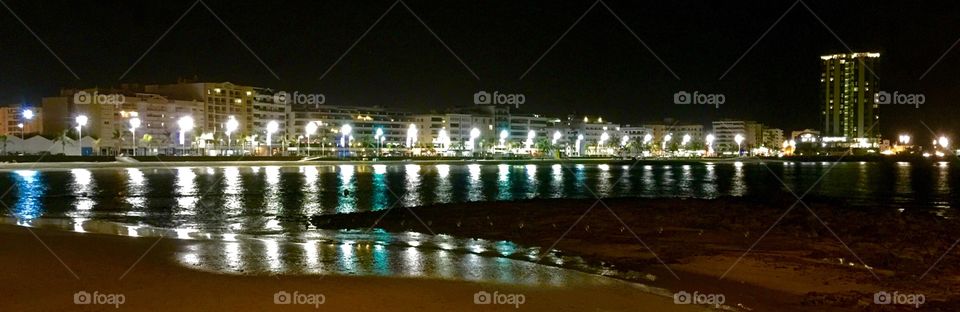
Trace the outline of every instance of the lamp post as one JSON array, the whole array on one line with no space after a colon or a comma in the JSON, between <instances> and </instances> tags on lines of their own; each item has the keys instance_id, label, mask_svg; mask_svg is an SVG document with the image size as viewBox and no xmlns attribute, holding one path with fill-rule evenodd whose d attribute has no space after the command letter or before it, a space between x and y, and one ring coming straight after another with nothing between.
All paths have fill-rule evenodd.
<instances>
[{"instance_id":1,"label":"lamp post","mask_svg":"<svg viewBox=\"0 0 960 312\"><path fill-rule=\"evenodd\" d=\"M417 135L418 131L415 124L410 124L407 131L406 140L406 145L405 145L408 149L412 149L416 142L417 140ZM411 151L411 156L412 154L412 150Z\"/></svg>"},{"instance_id":2,"label":"lamp post","mask_svg":"<svg viewBox=\"0 0 960 312\"><path fill-rule=\"evenodd\" d=\"M709 155L714 153L713 147L713 143L715 140L715 136L712 134L708 134L705 139L707 146L707 154Z\"/></svg>"},{"instance_id":3,"label":"lamp post","mask_svg":"<svg viewBox=\"0 0 960 312\"><path fill-rule=\"evenodd\" d=\"M577 156L582 156L581 151L580 153L581 147L581 143L584 139L584 137L582 134L578 134L575 144L575 148L577 152Z\"/></svg>"},{"instance_id":4,"label":"lamp post","mask_svg":"<svg viewBox=\"0 0 960 312\"><path fill-rule=\"evenodd\" d=\"M741 145L744 140L744 139L743 135L739 134L736 134L734 140L738 147L738 156L741 156L742 154L742 149Z\"/></svg>"},{"instance_id":5,"label":"lamp post","mask_svg":"<svg viewBox=\"0 0 960 312\"><path fill-rule=\"evenodd\" d=\"M236 118L232 115L228 117L228 121L226 122L225 133L227 134L228 138L227 146L230 151L233 155L231 146L232 142L232 134L239 126L239 122L235 119Z\"/></svg>"},{"instance_id":6,"label":"lamp post","mask_svg":"<svg viewBox=\"0 0 960 312\"><path fill-rule=\"evenodd\" d=\"M473 156L477 156L476 155L475 151L476 139L480 136L481 132L478 128L472 128L470 132L470 149Z\"/></svg>"},{"instance_id":7,"label":"lamp post","mask_svg":"<svg viewBox=\"0 0 960 312\"><path fill-rule=\"evenodd\" d=\"M340 141L340 146L344 148L348 157L350 153L349 147L351 138L350 134L352 131L352 127L348 124L343 124L340 129L341 136Z\"/></svg>"},{"instance_id":8,"label":"lamp post","mask_svg":"<svg viewBox=\"0 0 960 312\"><path fill-rule=\"evenodd\" d=\"M527 149L532 155L532 150L533 142L536 136L536 132L533 130L529 130L527 136L525 143Z\"/></svg>"},{"instance_id":9,"label":"lamp post","mask_svg":"<svg viewBox=\"0 0 960 312\"><path fill-rule=\"evenodd\" d=\"M80 151L80 155L82 156L83 149L82 136L82 127L86 125L89 118L85 115L80 115L75 118L75 120L77 124L78 135L78 139Z\"/></svg>"},{"instance_id":10,"label":"lamp post","mask_svg":"<svg viewBox=\"0 0 960 312\"><path fill-rule=\"evenodd\" d=\"M307 123L305 127L306 141L306 156L310 158L310 136L316 133L318 126L316 123L311 121Z\"/></svg>"},{"instance_id":11,"label":"lamp post","mask_svg":"<svg viewBox=\"0 0 960 312\"><path fill-rule=\"evenodd\" d=\"M692 139L690 135L688 134L684 134L682 138L681 145L682 152L681 150L681 152L684 157L686 156L686 146L691 140Z\"/></svg>"},{"instance_id":12,"label":"lamp post","mask_svg":"<svg viewBox=\"0 0 960 312\"><path fill-rule=\"evenodd\" d=\"M138 117L134 117L129 120L130 125L130 129L132 136L132 152L133 156L136 156L137 145L136 140L136 129L141 125L141 121Z\"/></svg>"},{"instance_id":13,"label":"lamp post","mask_svg":"<svg viewBox=\"0 0 960 312\"><path fill-rule=\"evenodd\" d=\"M22 112L22 122L20 127L21 129L21 138L23 141L24 137L24 133L25 125L29 122L31 121L34 116L34 112L30 109L24 109Z\"/></svg>"},{"instance_id":14,"label":"lamp post","mask_svg":"<svg viewBox=\"0 0 960 312\"><path fill-rule=\"evenodd\" d=\"M272 151L272 134L278 131L279 127L278 121L272 120L267 123L266 132L267 136L266 138L268 150L268 155L266 156L270 156L273 154Z\"/></svg>"},{"instance_id":15,"label":"lamp post","mask_svg":"<svg viewBox=\"0 0 960 312\"><path fill-rule=\"evenodd\" d=\"M938 144L945 150L949 148L949 139L945 136L940 136L937 141Z\"/></svg>"},{"instance_id":16,"label":"lamp post","mask_svg":"<svg viewBox=\"0 0 960 312\"><path fill-rule=\"evenodd\" d=\"M377 157L382 157L381 149L382 147L382 143L384 139L384 133L382 128L377 128L375 132L375 136L374 137L377 144Z\"/></svg>"},{"instance_id":17,"label":"lamp post","mask_svg":"<svg viewBox=\"0 0 960 312\"><path fill-rule=\"evenodd\" d=\"M179 141L181 148L185 148L185 132L193 129L194 125L194 119L190 116L184 116L179 119L177 123L180 129L179 137Z\"/></svg>"},{"instance_id":18,"label":"lamp post","mask_svg":"<svg viewBox=\"0 0 960 312\"><path fill-rule=\"evenodd\" d=\"M599 140L597 146L597 155L600 155L602 152L602 147L605 143L605 142L609 140L610 136L609 135L605 130L604 132L602 132Z\"/></svg>"},{"instance_id":19,"label":"lamp post","mask_svg":"<svg viewBox=\"0 0 960 312\"><path fill-rule=\"evenodd\" d=\"M24 139L24 122L23 124L22 122L18 124L19 129L20 127L21 135L21 141L25 140Z\"/></svg>"},{"instance_id":20,"label":"lamp post","mask_svg":"<svg viewBox=\"0 0 960 312\"><path fill-rule=\"evenodd\" d=\"M509 132L508 131L504 129L499 133L499 141L500 147L505 147L505 143L508 136L509 136Z\"/></svg>"},{"instance_id":21,"label":"lamp post","mask_svg":"<svg viewBox=\"0 0 960 312\"><path fill-rule=\"evenodd\" d=\"M672 134L666 134L664 138L662 144L662 151L664 156L667 155L667 147L670 140L671 142L672 138Z\"/></svg>"}]
</instances>

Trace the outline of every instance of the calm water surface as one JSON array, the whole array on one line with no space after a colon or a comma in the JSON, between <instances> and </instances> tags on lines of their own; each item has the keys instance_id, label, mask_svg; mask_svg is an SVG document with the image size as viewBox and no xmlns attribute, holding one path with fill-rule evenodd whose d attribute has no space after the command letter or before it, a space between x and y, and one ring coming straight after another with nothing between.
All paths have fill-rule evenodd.
<instances>
[{"instance_id":1,"label":"calm water surface","mask_svg":"<svg viewBox=\"0 0 960 312\"><path fill-rule=\"evenodd\" d=\"M384 210L393 207L446 203L541 198L591 198L595 195L603 197L696 197L783 195L789 188L801 195L812 186L810 196L837 199L869 209L920 209L950 217L960 200L950 192L960 176L955 165L944 163L801 163L795 162L741 163L726 162L681 164L649 163L632 167L620 164L429 164L179 167L0 171L0 189L11 190L1 201L16 215L5 219L5 223L132 236L160 236L193 241L176 259L187 266L223 272L319 273L427 277L552 285L604 282L576 272L530 263L543 256L544 263L603 274L618 274L588 267L577 258L567 258L502 241L498 242L408 233L397 233L319 230L306 228L305 217L312 215Z\"/></svg>"},{"instance_id":2,"label":"calm water surface","mask_svg":"<svg viewBox=\"0 0 960 312\"><path fill-rule=\"evenodd\" d=\"M160 227L196 229L216 233L254 233L296 231L299 225L276 220L301 219L309 215L383 210L395 205L409 207L440 203L548 198L577 198L629 196L714 198L720 196L761 196L786 192L788 187L800 195L819 180L809 196L842 199L851 204L879 209L927 209L942 215L950 215L959 198L950 193L959 176L955 167L945 163L841 163L832 168L830 163L771 162L766 165L754 163L641 164L636 166L597 164L529 164L525 165L491 164L383 165L199 167L44 170L21 170L0 172L0 189L11 189L3 201L19 219L54 218L83 218Z\"/></svg>"}]
</instances>

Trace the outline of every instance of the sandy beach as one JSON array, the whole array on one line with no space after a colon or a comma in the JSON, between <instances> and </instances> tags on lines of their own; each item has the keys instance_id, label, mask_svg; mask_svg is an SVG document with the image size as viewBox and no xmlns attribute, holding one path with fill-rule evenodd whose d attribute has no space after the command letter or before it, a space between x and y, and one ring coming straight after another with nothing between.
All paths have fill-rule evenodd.
<instances>
[{"instance_id":1,"label":"sandy beach","mask_svg":"<svg viewBox=\"0 0 960 312\"><path fill-rule=\"evenodd\" d=\"M799 311L887 311L914 310L914 306L874 305L873 295L881 290L924 294L927 301L921 308L932 310L954 310L959 308L955 290L960 286L954 277L960 272L955 256L949 254L933 267L934 262L946 252L958 233L956 222L921 213L880 213L836 208L843 203L824 202L810 204L815 216L801 206L783 216L792 202L786 199L757 200L724 198L714 200L621 198L605 199L603 204L590 199L536 200L442 205L351 214L314 216L313 223L324 228L381 228L391 231L429 231L463 237L509 240L525 246L554 247L561 255L581 257L594 264L617 270L621 278L642 281L649 275L656 276L653 286L675 290L694 289L702 292L727 294L727 305L739 305L756 310ZM758 239L781 216L780 223L751 249Z\"/></svg>"},{"instance_id":2,"label":"sandy beach","mask_svg":"<svg viewBox=\"0 0 960 312\"><path fill-rule=\"evenodd\" d=\"M122 294L125 300L118 309L130 311L306 311L499 311L518 310L514 305L478 305L473 302L475 292L484 291L524 295L525 301L519 309L530 311L695 311L705 309L695 306L673 304L672 299L645 293L625 282L606 287L570 287L560 288L521 286L442 280L394 278L302 275L235 275L211 273L180 266L172 256L190 242L175 239L139 238L38 229L32 229L36 237L26 227L3 225L0 229L3 242L0 246L0 283L8 286L0 295L0 311L117 311L113 305L75 305L72 297L79 291L103 294ZM323 294L323 305L275 305L273 295L280 291L303 294ZM149 253L137 262L148 248Z\"/></svg>"}]
</instances>

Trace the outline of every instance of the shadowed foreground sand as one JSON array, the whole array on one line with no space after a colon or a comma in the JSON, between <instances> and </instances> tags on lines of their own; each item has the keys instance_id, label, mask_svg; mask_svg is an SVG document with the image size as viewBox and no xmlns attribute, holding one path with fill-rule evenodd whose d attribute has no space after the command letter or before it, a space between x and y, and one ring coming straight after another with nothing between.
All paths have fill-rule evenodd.
<instances>
[{"instance_id":1,"label":"shadowed foreground sand","mask_svg":"<svg viewBox=\"0 0 960 312\"><path fill-rule=\"evenodd\" d=\"M696 311L704 308L685 305L674 305L672 299L645 293L626 283L578 288L560 288L517 286L443 280L331 276L257 276L216 274L183 267L174 261L174 254L190 243L173 239L135 238L97 234L85 234L42 229L31 229L77 275L77 279L25 227L0 225L0 284L4 285L0 298L0 311L118 311L113 305L74 305L74 294L79 291L104 294L122 293L125 301L118 310L137 311L282 311L290 310L321 311L518 311L513 305L477 305L473 303L473 294L481 290L524 294L526 302L519 309L527 311ZM325 303L316 308L312 305L276 305L273 296L278 291L324 294ZM125 272L156 242L154 248L124 276Z\"/></svg>"}]
</instances>

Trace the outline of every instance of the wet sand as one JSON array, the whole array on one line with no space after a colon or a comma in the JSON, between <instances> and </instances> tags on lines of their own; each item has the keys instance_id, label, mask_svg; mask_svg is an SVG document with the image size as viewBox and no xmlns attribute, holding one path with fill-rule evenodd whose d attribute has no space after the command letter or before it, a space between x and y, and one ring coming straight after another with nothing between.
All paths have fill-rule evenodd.
<instances>
[{"instance_id":1,"label":"wet sand","mask_svg":"<svg viewBox=\"0 0 960 312\"><path fill-rule=\"evenodd\" d=\"M816 217L799 203L744 258L740 258L795 202L786 197L777 199L724 198L713 200L681 199L607 199L602 203L587 199L540 200L454 204L353 214L315 216L312 223L323 228L382 228L388 231L418 231L515 242L523 246L554 247L561 255L582 257L589 263L617 270L621 279L643 281L654 275L653 286L676 290L698 290L702 292L727 294L727 305L742 305L756 310L801 311L884 311L913 310L913 306L873 305L873 293L883 290L925 294L927 302L922 309L958 311L957 291L960 287L960 260L953 251L933 266L960 234L960 222L923 213L859 211L837 202L808 202ZM831 227L823 227L818 218Z\"/></svg>"},{"instance_id":2,"label":"wet sand","mask_svg":"<svg viewBox=\"0 0 960 312\"><path fill-rule=\"evenodd\" d=\"M517 311L513 305L478 305L473 303L473 295L479 291L524 294L525 302L519 309L531 311L699 311L702 307L673 304L672 299L647 293L634 284L621 282L600 286L543 287L428 279L307 275L219 274L181 266L173 257L189 245L190 241L146 237L140 238L98 234L78 233L34 228L35 237L27 227L0 225L0 284L6 285L0 295L0 311L116 311L113 305L75 305L72 298L77 291L123 294L125 301L119 309L130 311L264 311L268 310L389 311ZM276 305L273 296L278 291L324 294L325 303L316 308L312 305Z\"/></svg>"}]
</instances>

